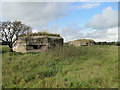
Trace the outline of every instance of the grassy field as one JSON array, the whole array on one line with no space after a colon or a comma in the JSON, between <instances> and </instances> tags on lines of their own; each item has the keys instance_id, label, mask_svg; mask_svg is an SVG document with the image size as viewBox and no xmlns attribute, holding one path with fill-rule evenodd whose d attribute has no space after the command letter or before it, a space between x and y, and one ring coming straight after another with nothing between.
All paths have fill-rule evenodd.
<instances>
[{"instance_id":1,"label":"grassy field","mask_svg":"<svg viewBox=\"0 0 120 90\"><path fill-rule=\"evenodd\" d=\"M102 46L82 47L78 47L68 46L58 47L48 52L30 53L25 53L25 54L13 52L15 53L9 53L8 48L7 46L3 46L2 55L2 87L5 88L56 88L118 88L118 47L116 46Z\"/></svg>"}]
</instances>

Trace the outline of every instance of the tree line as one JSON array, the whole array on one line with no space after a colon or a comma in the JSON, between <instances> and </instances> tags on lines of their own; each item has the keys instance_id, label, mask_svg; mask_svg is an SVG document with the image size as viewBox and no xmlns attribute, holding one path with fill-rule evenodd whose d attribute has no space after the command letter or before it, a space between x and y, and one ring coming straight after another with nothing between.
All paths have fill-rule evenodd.
<instances>
[{"instance_id":1,"label":"tree line","mask_svg":"<svg viewBox=\"0 0 120 90\"><path fill-rule=\"evenodd\" d=\"M105 41L101 42L95 42L95 45L115 45L120 46L120 42L119 41L115 42L116 41L110 42Z\"/></svg>"}]
</instances>

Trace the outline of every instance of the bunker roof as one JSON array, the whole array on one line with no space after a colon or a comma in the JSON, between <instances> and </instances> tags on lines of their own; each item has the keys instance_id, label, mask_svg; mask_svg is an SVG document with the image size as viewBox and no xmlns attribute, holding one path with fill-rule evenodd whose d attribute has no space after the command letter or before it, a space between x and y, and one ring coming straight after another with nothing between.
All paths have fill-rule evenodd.
<instances>
[{"instance_id":1,"label":"bunker roof","mask_svg":"<svg viewBox=\"0 0 120 90\"><path fill-rule=\"evenodd\" d=\"M19 39L32 39L43 38L47 38L58 39L62 39L62 37L50 36L26 36L22 37L19 37Z\"/></svg>"},{"instance_id":2,"label":"bunker roof","mask_svg":"<svg viewBox=\"0 0 120 90\"><path fill-rule=\"evenodd\" d=\"M90 39L77 39L79 40L69 41L69 43L73 43L81 41L82 42L88 42L93 41L94 43L94 40Z\"/></svg>"},{"instance_id":3,"label":"bunker roof","mask_svg":"<svg viewBox=\"0 0 120 90\"><path fill-rule=\"evenodd\" d=\"M36 33L30 33L26 35L22 35L18 37L32 36L51 36L60 37L60 34L52 33L43 32L40 32Z\"/></svg>"}]
</instances>

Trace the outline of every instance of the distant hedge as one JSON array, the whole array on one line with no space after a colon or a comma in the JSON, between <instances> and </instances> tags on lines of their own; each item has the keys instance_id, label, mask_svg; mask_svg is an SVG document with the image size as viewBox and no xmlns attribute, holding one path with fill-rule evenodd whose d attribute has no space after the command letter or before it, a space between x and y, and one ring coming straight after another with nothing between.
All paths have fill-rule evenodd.
<instances>
[{"instance_id":1,"label":"distant hedge","mask_svg":"<svg viewBox=\"0 0 120 90\"><path fill-rule=\"evenodd\" d=\"M32 33L25 35L20 35L20 37L29 36L53 36L60 37L60 34L49 33L45 32L39 32L37 33Z\"/></svg>"}]
</instances>

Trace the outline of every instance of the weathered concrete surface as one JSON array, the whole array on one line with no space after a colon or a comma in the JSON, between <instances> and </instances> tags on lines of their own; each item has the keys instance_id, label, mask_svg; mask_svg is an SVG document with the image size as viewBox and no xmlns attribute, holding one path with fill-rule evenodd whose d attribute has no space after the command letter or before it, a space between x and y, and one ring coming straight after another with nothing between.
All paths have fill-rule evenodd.
<instances>
[{"instance_id":1,"label":"weathered concrete surface","mask_svg":"<svg viewBox=\"0 0 120 90\"><path fill-rule=\"evenodd\" d=\"M72 45L80 47L78 46L93 46L94 45L94 41L93 40L85 39L81 39L79 40L71 41L67 42Z\"/></svg>"},{"instance_id":2,"label":"weathered concrete surface","mask_svg":"<svg viewBox=\"0 0 120 90\"><path fill-rule=\"evenodd\" d=\"M23 38L21 38L16 41L15 42L13 45L13 51L20 52L24 52L22 53L26 52L26 40Z\"/></svg>"},{"instance_id":3,"label":"weathered concrete surface","mask_svg":"<svg viewBox=\"0 0 120 90\"><path fill-rule=\"evenodd\" d=\"M52 48L54 48L54 47L63 45L63 38L62 37L48 36L30 36L28 37L22 37L17 40L14 44L13 46L13 50L17 52L24 52L22 53L27 52L34 52L47 51Z\"/></svg>"}]
</instances>

